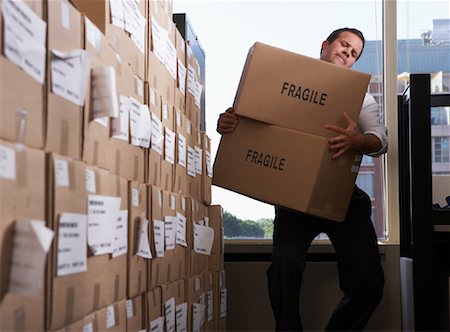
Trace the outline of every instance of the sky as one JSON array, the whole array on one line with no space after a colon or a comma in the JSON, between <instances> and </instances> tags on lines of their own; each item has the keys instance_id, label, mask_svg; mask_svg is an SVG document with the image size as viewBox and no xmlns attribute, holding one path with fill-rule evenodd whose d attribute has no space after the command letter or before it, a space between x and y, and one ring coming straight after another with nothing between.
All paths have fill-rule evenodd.
<instances>
[{"instance_id":1,"label":"sky","mask_svg":"<svg viewBox=\"0 0 450 332\"><path fill-rule=\"evenodd\" d=\"M206 55L206 82L205 86L206 114L206 133L211 138L212 158L215 158L221 135L215 131L218 115L232 105L247 54L249 48L257 41L314 58L318 58L321 44L332 30L346 26L357 28L364 33L366 40L380 40L382 36L382 4L380 0L338 1L258 1L254 0L240 1L205 1L173 0L173 13L186 13ZM433 19L450 18L449 0L433 1L410 1L398 1L397 8L397 39L420 38L420 33L433 28ZM221 188L212 186L212 204L219 204L227 211L242 219L274 218L274 210L271 206Z\"/></svg>"}]
</instances>

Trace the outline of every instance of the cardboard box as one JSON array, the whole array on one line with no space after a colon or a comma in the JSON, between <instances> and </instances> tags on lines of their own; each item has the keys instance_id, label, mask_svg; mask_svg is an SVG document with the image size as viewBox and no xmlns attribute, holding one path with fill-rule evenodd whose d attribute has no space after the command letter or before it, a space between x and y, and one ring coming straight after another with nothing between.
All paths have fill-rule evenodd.
<instances>
[{"instance_id":1,"label":"cardboard box","mask_svg":"<svg viewBox=\"0 0 450 332\"><path fill-rule=\"evenodd\" d=\"M0 153L2 157L2 170L0 178L0 274L0 330L5 331L31 330L36 331L44 331L44 314L45 302L44 285L41 285L42 289L38 296L32 298L9 292L9 278L11 271L11 261L13 246L15 221L22 219L40 220L47 221L46 208L46 179L46 159L43 151L0 140Z\"/></svg>"},{"instance_id":2,"label":"cardboard box","mask_svg":"<svg viewBox=\"0 0 450 332\"><path fill-rule=\"evenodd\" d=\"M214 240L208 265L210 271L220 271L224 270L224 233L223 212L223 208L219 205L212 205L208 207L209 221L209 226L214 229Z\"/></svg>"},{"instance_id":3,"label":"cardboard box","mask_svg":"<svg viewBox=\"0 0 450 332\"><path fill-rule=\"evenodd\" d=\"M194 232L193 230L194 224L199 224L203 225L205 223L205 219L208 218L208 212L207 207L202 204L197 200L189 196L186 201L187 215L188 222L187 231L187 236L189 239L190 246L189 244L190 252L189 257L186 266L189 270L188 276L191 277L201 274L208 270L208 262L209 256L207 255L198 253L194 251Z\"/></svg>"},{"instance_id":4,"label":"cardboard box","mask_svg":"<svg viewBox=\"0 0 450 332\"><path fill-rule=\"evenodd\" d=\"M146 324L146 331L152 331L152 328L157 321L156 320L158 319L162 320L162 326L159 327L163 330L164 326L164 314L162 300L162 291L161 287L156 287L147 293L145 298L146 302L146 310L145 315L147 319Z\"/></svg>"},{"instance_id":5,"label":"cardboard box","mask_svg":"<svg viewBox=\"0 0 450 332\"><path fill-rule=\"evenodd\" d=\"M126 301L127 313L127 317L126 330L132 332L137 332L141 331L145 329L145 316L144 305L145 293L140 295Z\"/></svg>"},{"instance_id":6,"label":"cardboard box","mask_svg":"<svg viewBox=\"0 0 450 332\"><path fill-rule=\"evenodd\" d=\"M99 29L106 37L109 43L131 67L134 73L141 77L141 79L146 79L145 74L145 55L133 41L130 34L124 30L123 26L113 25L110 0L100 0L96 1L86 0L72 0L78 10L86 15ZM137 11L130 15L139 15L142 17L146 18L146 5L147 1L143 0L138 0ZM145 27L142 33L144 34L143 45L145 51L146 45L146 38L147 30Z\"/></svg>"},{"instance_id":7,"label":"cardboard box","mask_svg":"<svg viewBox=\"0 0 450 332\"><path fill-rule=\"evenodd\" d=\"M96 321L96 317L95 313L92 313L87 315L83 318L74 323L68 325L62 328L55 331L56 332L73 332L84 331L84 330L96 332L99 329L95 329L94 326L96 326L97 322Z\"/></svg>"},{"instance_id":8,"label":"cardboard box","mask_svg":"<svg viewBox=\"0 0 450 332\"><path fill-rule=\"evenodd\" d=\"M191 243L188 236L188 228L189 226L187 217L186 198L183 194L179 192L176 199L176 215L184 219L185 218L184 230L185 242L186 245L184 245L177 243L175 247L174 258L174 262L173 264L176 270L176 275L175 273L177 279L184 279L188 274L188 267L187 265L189 261L188 256L190 253L189 245Z\"/></svg>"},{"instance_id":9,"label":"cardboard box","mask_svg":"<svg viewBox=\"0 0 450 332\"><path fill-rule=\"evenodd\" d=\"M283 127L325 137L332 137L334 133L324 128L325 123L343 126L347 123L342 115L344 111L356 122L360 111L370 77L370 75L362 73L326 62L297 54L257 42L250 48L239 85L234 104L236 113L253 119Z\"/></svg>"},{"instance_id":10,"label":"cardboard box","mask_svg":"<svg viewBox=\"0 0 450 332\"><path fill-rule=\"evenodd\" d=\"M120 210L128 210L128 185L126 180L110 174L105 170L94 167L89 167L83 163L52 153L49 160L49 174L51 201L49 212L51 215L52 227L55 232L55 237L51 250L51 261L49 265L47 304L47 329L57 329L79 320L89 313L126 298L127 272L127 255L123 255L113 258L108 254L93 256L88 248L87 271L60 276L57 275L58 263L58 236L61 216L66 213L88 214L87 208L88 194L119 197L121 198Z\"/></svg>"},{"instance_id":11,"label":"cardboard box","mask_svg":"<svg viewBox=\"0 0 450 332\"><path fill-rule=\"evenodd\" d=\"M204 323L207 319L203 319L203 324L201 324L201 317L205 318L206 305L202 314L200 311L195 314L193 309L195 304L206 304L206 296L204 288L204 278L203 274L199 274L186 280L187 299L188 305L188 331L194 331L194 326L197 325L200 331L204 331ZM194 319L198 321L195 325Z\"/></svg>"},{"instance_id":12,"label":"cardboard box","mask_svg":"<svg viewBox=\"0 0 450 332\"><path fill-rule=\"evenodd\" d=\"M185 193L187 184L187 172L186 168L187 164L187 123L185 115L177 109L175 111L176 125L175 123L176 141L176 152L175 150L176 160L174 174L174 192L178 193L181 192Z\"/></svg>"},{"instance_id":13,"label":"cardboard box","mask_svg":"<svg viewBox=\"0 0 450 332\"><path fill-rule=\"evenodd\" d=\"M180 278L180 271L178 270L179 266L175 264L176 233L175 232L174 238L175 246L171 249L167 248L169 234L169 230L170 231L177 228L172 218L176 216L176 205L177 195L169 191L164 190L162 191L163 199L163 206L162 213L165 226L165 246L164 257L166 273L166 280L162 280L162 285L168 282L172 282Z\"/></svg>"},{"instance_id":14,"label":"cardboard box","mask_svg":"<svg viewBox=\"0 0 450 332\"><path fill-rule=\"evenodd\" d=\"M152 119L152 128L154 126L162 130L161 134L163 135L163 128L161 119L162 113L161 97L156 89L149 82L145 82L145 88L144 86L145 96L145 101L146 105L148 105ZM162 156L163 150L159 151L151 147L148 152L147 175L147 183L157 187L161 187L161 168Z\"/></svg>"},{"instance_id":15,"label":"cardboard box","mask_svg":"<svg viewBox=\"0 0 450 332\"><path fill-rule=\"evenodd\" d=\"M162 295L162 302L166 323L166 330L171 330L168 325L168 322L173 322L175 325L175 329L178 324L184 324L187 328L187 313L183 316L176 312L176 307L184 303L187 307L187 297L184 278L173 282L170 282L162 286L161 285Z\"/></svg>"},{"instance_id":16,"label":"cardboard box","mask_svg":"<svg viewBox=\"0 0 450 332\"><path fill-rule=\"evenodd\" d=\"M333 161L328 146L327 138L266 124L242 117L238 126L234 133L222 136L219 148L214 165L214 173L213 184L232 190L265 202L282 206L336 221L343 221L345 217L359 167L360 157L353 152L349 152Z\"/></svg>"},{"instance_id":17,"label":"cardboard box","mask_svg":"<svg viewBox=\"0 0 450 332\"><path fill-rule=\"evenodd\" d=\"M51 53L53 49L62 52L69 52L75 50L79 50L83 48L82 21L80 13L68 2L56 1L49 1L48 6L48 64L47 68L49 80L47 97L48 99L46 141L46 150L76 159L80 161L82 157L83 137L83 108L73 102L53 93L52 87L51 60ZM68 11L68 15L63 17L62 13Z\"/></svg>"},{"instance_id":18,"label":"cardboard box","mask_svg":"<svg viewBox=\"0 0 450 332\"><path fill-rule=\"evenodd\" d=\"M151 228L150 233L150 243L152 251L152 260L150 261L149 268L148 289L151 290L165 283L168 279L168 274L167 261L164 259L166 255L166 251L164 251L164 257L157 257L155 243L155 232L154 230L155 220L164 222L163 207L163 193L161 189L155 186L150 186L149 189L148 201L149 211L148 215L149 217Z\"/></svg>"},{"instance_id":19,"label":"cardboard box","mask_svg":"<svg viewBox=\"0 0 450 332\"><path fill-rule=\"evenodd\" d=\"M2 93L0 93L0 137L8 140L22 143L35 148L43 148L45 143L46 89L46 85L40 83L4 56L3 34L4 34L2 18L4 12L0 11L0 48L1 46L0 66L2 73L0 80L0 85L2 88ZM38 0L26 3L41 20L44 16L43 1ZM45 47L45 40L42 46Z\"/></svg>"},{"instance_id":20,"label":"cardboard box","mask_svg":"<svg viewBox=\"0 0 450 332\"><path fill-rule=\"evenodd\" d=\"M139 244L139 239L141 223L141 219L143 218L147 219L147 193L148 187L144 184L140 184L136 182L129 182L129 215L128 238L128 249L127 280L128 281L127 294L128 298L132 298L147 291L148 268L149 260L143 257L137 255ZM150 223L147 227L150 228Z\"/></svg>"},{"instance_id":21,"label":"cardboard box","mask_svg":"<svg viewBox=\"0 0 450 332\"><path fill-rule=\"evenodd\" d=\"M205 331L216 331L215 326L215 321L217 321L217 314L214 308L214 297L218 295L214 291L214 272L210 271L206 271L203 275L204 284L205 298L205 319L204 317L205 323Z\"/></svg>"},{"instance_id":22,"label":"cardboard box","mask_svg":"<svg viewBox=\"0 0 450 332\"><path fill-rule=\"evenodd\" d=\"M211 191L212 183L212 171L211 148L211 139L203 132L201 132L202 162L201 188L201 196L203 203L207 205L211 204L212 195Z\"/></svg>"},{"instance_id":23,"label":"cardboard box","mask_svg":"<svg viewBox=\"0 0 450 332\"><path fill-rule=\"evenodd\" d=\"M226 274L224 270L219 272L214 272L213 279L213 284L214 282L213 288L216 293L217 291L217 296L214 296L214 310L217 314L218 320L214 323L218 325L216 325L214 331L226 331L227 302Z\"/></svg>"},{"instance_id":24,"label":"cardboard box","mask_svg":"<svg viewBox=\"0 0 450 332\"><path fill-rule=\"evenodd\" d=\"M175 97L176 79L172 77L165 66L157 57L153 52L148 52L148 71L147 75L150 86L157 90L163 98L165 100L171 105L175 105Z\"/></svg>"},{"instance_id":25,"label":"cardboard box","mask_svg":"<svg viewBox=\"0 0 450 332\"><path fill-rule=\"evenodd\" d=\"M98 331L103 331L120 332L127 331L126 300L122 300L111 304L106 307L99 310L95 313L96 319L98 326Z\"/></svg>"},{"instance_id":26,"label":"cardboard box","mask_svg":"<svg viewBox=\"0 0 450 332\"><path fill-rule=\"evenodd\" d=\"M29 146L41 149L44 145L45 131L45 116L46 110L44 94L45 94L45 86L39 83L13 63L3 56L0 56L0 66L2 69L2 74L0 78L0 86L2 86L2 92L0 95L1 115L0 124L0 137L12 141L20 142Z\"/></svg>"},{"instance_id":27,"label":"cardboard box","mask_svg":"<svg viewBox=\"0 0 450 332\"><path fill-rule=\"evenodd\" d=\"M174 174L175 154L175 144L176 142L174 128L174 108L163 99L162 100L162 122L164 129L164 150L162 162L161 167L161 189L169 191L173 191Z\"/></svg>"},{"instance_id":28,"label":"cardboard box","mask_svg":"<svg viewBox=\"0 0 450 332\"><path fill-rule=\"evenodd\" d=\"M199 201L202 202L202 178L205 171L203 167L203 158L202 139L201 134L199 130L194 129L192 137L195 141L192 147L194 150L194 159L196 175L192 183L193 188L191 188L191 195Z\"/></svg>"}]
</instances>

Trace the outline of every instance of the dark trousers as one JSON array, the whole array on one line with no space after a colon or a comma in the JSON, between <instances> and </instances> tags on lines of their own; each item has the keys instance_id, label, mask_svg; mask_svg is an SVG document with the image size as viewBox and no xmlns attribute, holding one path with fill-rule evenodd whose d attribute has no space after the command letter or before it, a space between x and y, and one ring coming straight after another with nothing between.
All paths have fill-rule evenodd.
<instances>
[{"instance_id":1,"label":"dark trousers","mask_svg":"<svg viewBox=\"0 0 450 332\"><path fill-rule=\"evenodd\" d=\"M340 287L344 294L342 299L334 311L326 327L326 331L362 331L382 297L384 282L384 276L380 261L377 243L377 237L370 218L371 210L371 204L369 196L363 191L355 187L345 222L336 222L315 217L287 209L276 207L274 224L273 247L272 263L267 272L269 293L271 304L275 317L277 331L303 331L300 315L299 299L303 273L308 249L313 239L320 233L326 233L335 248L339 278Z\"/></svg>"}]
</instances>

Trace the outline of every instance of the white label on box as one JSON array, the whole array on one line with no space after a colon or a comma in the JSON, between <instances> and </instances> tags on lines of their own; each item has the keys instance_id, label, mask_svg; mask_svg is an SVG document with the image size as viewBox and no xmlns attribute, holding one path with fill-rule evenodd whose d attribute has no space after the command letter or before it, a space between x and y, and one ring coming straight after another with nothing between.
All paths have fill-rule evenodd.
<instances>
[{"instance_id":1,"label":"white label on box","mask_svg":"<svg viewBox=\"0 0 450 332\"><path fill-rule=\"evenodd\" d=\"M181 127L181 116L180 112L177 111L175 112L176 116L176 124L177 128Z\"/></svg>"},{"instance_id":2,"label":"white label on box","mask_svg":"<svg viewBox=\"0 0 450 332\"><path fill-rule=\"evenodd\" d=\"M138 22L137 24L135 13L137 9L137 4L135 0L131 0L133 1L123 1L124 11L125 31L126 31L132 35L136 31Z\"/></svg>"},{"instance_id":3,"label":"white label on box","mask_svg":"<svg viewBox=\"0 0 450 332\"><path fill-rule=\"evenodd\" d=\"M121 201L121 197L93 195L88 195L88 244L94 254L97 255L113 253L113 246L117 216L120 208Z\"/></svg>"},{"instance_id":4,"label":"white label on box","mask_svg":"<svg viewBox=\"0 0 450 332\"><path fill-rule=\"evenodd\" d=\"M199 291L201 288L201 281L200 277L195 277L194 280L194 286L195 292Z\"/></svg>"},{"instance_id":5,"label":"white label on box","mask_svg":"<svg viewBox=\"0 0 450 332\"><path fill-rule=\"evenodd\" d=\"M176 306L176 331L179 332L186 332L187 330L187 311L188 303L185 302L180 304Z\"/></svg>"},{"instance_id":6,"label":"white label on box","mask_svg":"<svg viewBox=\"0 0 450 332\"><path fill-rule=\"evenodd\" d=\"M139 78L139 77L135 75L136 89L138 96L143 97L144 95L144 81Z\"/></svg>"},{"instance_id":7,"label":"white label on box","mask_svg":"<svg viewBox=\"0 0 450 332\"><path fill-rule=\"evenodd\" d=\"M162 192L160 191L158 191L158 201L159 207L163 208L162 207Z\"/></svg>"},{"instance_id":8,"label":"white label on box","mask_svg":"<svg viewBox=\"0 0 450 332\"><path fill-rule=\"evenodd\" d=\"M155 220L153 222L154 240L156 252L156 256L159 258L164 257L164 253L165 233L164 235L165 230L165 226L163 221Z\"/></svg>"},{"instance_id":9,"label":"white label on box","mask_svg":"<svg viewBox=\"0 0 450 332\"><path fill-rule=\"evenodd\" d=\"M113 252L112 257L117 257L122 255L127 254L128 248L128 210L121 210L117 212L115 229L114 236L113 248Z\"/></svg>"},{"instance_id":10,"label":"white label on box","mask_svg":"<svg viewBox=\"0 0 450 332\"><path fill-rule=\"evenodd\" d=\"M136 24L136 28L134 30L131 34L131 38L142 54L144 54L145 50L145 42L146 22L146 18L142 15L138 9L136 11L135 9L136 21L135 19Z\"/></svg>"},{"instance_id":11,"label":"white label on box","mask_svg":"<svg viewBox=\"0 0 450 332\"><path fill-rule=\"evenodd\" d=\"M206 226L199 225L193 224L194 234L194 252L201 254L210 255L211 253L212 246L214 239L214 229Z\"/></svg>"},{"instance_id":12,"label":"white label on box","mask_svg":"<svg viewBox=\"0 0 450 332\"><path fill-rule=\"evenodd\" d=\"M126 311L127 319L129 319L133 317L134 315L133 304L133 300L129 299L130 300L126 300Z\"/></svg>"},{"instance_id":13,"label":"white label on box","mask_svg":"<svg viewBox=\"0 0 450 332\"><path fill-rule=\"evenodd\" d=\"M83 106L85 102L86 91L88 83L88 77L90 65L90 56L88 52L84 50L76 50L69 52L62 52L55 50L51 50L51 73L52 93L57 95L79 106Z\"/></svg>"},{"instance_id":14,"label":"white label on box","mask_svg":"<svg viewBox=\"0 0 450 332\"><path fill-rule=\"evenodd\" d=\"M148 232L149 221L143 216L140 216L140 221L138 239L138 245L137 256L144 257L142 258L152 259L152 256L150 248Z\"/></svg>"},{"instance_id":15,"label":"white label on box","mask_svg":"<svg viewBox=\"0 0 450 332\"><path fill-rule=\"evenodd\" d=\"M93 325L92 321L91 323L90 321L89 323L83 326L83 332L94 332Z\"/></svg>"},{"instance_id":16,"label":"white label on box","mask_svg":"<svg viewBox=\"0 0 450 332\"><path fill-rule=\"evenodd\" d=\"M186 74L187 70L186 68L180 60L178 60L178 84L179 88L183 95L185 95L186 89Z\"/></svg>"},{"instance_id":17,"label":"white label on box","mask_svg":"<svg viewBox=\"0 0 450 332\"><path fill-rule=\"evenodd\" d=\"M156 106L157 102L156 97L157 99L157 94L155 90L152 88L150 88L150 103L155 106Z\"/></svg>"},{"instance_id":18,"label":"white label on box","mask_svg":"<svg viewBox=\"0 0 450 332\"><path fill-rule=\"evenodd\" d=\"M184 168L186 168L186 153L187 155L186 146L186 138L180 133L178 133L178 164Z\"/></svg>"},{"instance_id":19,"label":"white label on box","mask_svg":"<svg viewBox=\"0 0 450 332\"><path fill-rule=\"evenodd\" d=\"M222 318L226 317L227 313L227 290L226 288L220 290L220 318Z\"/></svg>"},{"instance_id":20,"label":"white label on box","mask_svg":"<svg viewBox=\"0 0 450 332\"><path fill-rule=\"evenodd\" d=\"M197 146L195 146L195 162L194 160L195 166L195 170L197 174L201 175L202 173L202 149Z\"/></svg>"},{"instance_id":21,"label":"white label on box","mask_svg":"<svg viewBox=\"0 0 450 332\"><path fill-rule=\"evenodd\" d=\"M85 172L86 186L86 190L87 192L95 194L96 192L96 178L95 171L91 169L86 168Z\"/></svg>"},{"instance_id":22,"label":"white label on box","mask_svg":"<svg viewBox=\"0 0 450 332\"><path fill-rule=\"evenodd\" d=\"M87 215L83 214L64 213L60 216L58 225L57 270L57 275L58 277L87 271Z\"/></svg>"},{"instance_id":23,"label":"white label on box","mask_svg":"<svg viewBox=\"0 0 450 332\"><path fill-rule=\"evenodd\" d=\"M195 71L193 67L189 65L188 64L187 77L187 89L188 93L190 93L194 96L195 96L196 84Z\"/></svg>"},{"instance_id":24,"label":"white label on box","mask_svg":"<svg viewBox=\"0 0 450 332\"><path fill-rule=\"evenodd\" d=\"M163 127L162 123L156 114L152 113L151 114L151 148L159 154L162 155L163 149L164 138L163 133Z\"/></svg>"},{"instance_id":25,"label":"white label on box","mask_svg":"<svg viewBox=\"0 0 450 332\"><path fill-rule=\"evenodd\" d=\"M62 187L67 187L70 185L69 180L69 172L68 161L66 160L61 160L56 159L54 160L55 176L55 182L57 186Z\"/></svg>"},{"instance_id":26,"label":"white label on box","mask_svg":"<svg viewBox=\"0 0 450 332\"><path fill-rule=\"evenodd\" d=\"M187 124L186 126L187 130L187 134L190 135L191 135L192 131L191 125L192 127L192 125L190 120L187 120Z\"/></svg>"},{"instance_id":27,"label":"white label on box","mask_svg":"<svg viewBox=\"0 0 450 332\"><path fill-rule=\"evenodd\" d=\"M192 49L188 43L186 46L188 59L190 60L192 56L193 52L192 53Z\"/></svg>"},{"instance_id":28,"label":"white label on box","mask_svg":"<svg viewBox=\"0 0 450 332\"><path fill-rule=\"evenodd\" d=\"M95 122L106 128L108 127L108 122L109 118L107 117L102 117L94 119L94 123Z\"/></svg>"},{"instance_id":29,"label":"white label on box","mask_svg":"<svg viewBox=\"0 0 450 332\"><path fill-rule=\"evenodd\" d=\"M203 304L197 303L193 303L193 332L200 332L200 327L201 329L202 322L204 319L204 315L205 305Z\"/></svg>"},{"instance_id":30,"label":"white label on box","mask_svg":"<svg viewBox=\"0 0 450 332\"><path fill-rule=\"evenodd\" d=\"M198 108L202 107L201 106L201 97L203 89L203 85L200 82L196 81L195 84L195 95L194 93L195 99L195 103Z\"/></svg>"},{"instance_id":31,"label":"white label on box","mask_svg":"<svg viewBox=\"0 0 450 332\"><path fill-rule=\"evenodd\" d=\"M206 164L207 176L211 178L213 177L213 170L211 160L211 156L209 151L205 151L205 158Z\"/></svg>"},{"instance_id":32,"label":"white label on box","mask_svg":"<svg viewBox=\"0 0 450 332\"><path fill-rule=\"evenodd\" d=\"M148 148L150 147L151 132L152 130L150 114L149 110L147 105L142 104L138 101L131 97L130 98L131 102L130 109L130 120L131 138L131 142L133 145Z\"/></svg>"},{"instance_id":33,"label":"white label on box","mask_svg":"<svg viewBox=\"0 0 450 332\"><path fill-rule=\"evenodd\" d=\"M177 209L176 208L176 196L171 194L170 197L170 208L173 210Z\"/></svg>"},{"instance_id":34,"label":"white label on box","mask_svg":"<svg viewBox=\"0 0 450 332\"><path fill-rule=\"evenodd\" d=\"M163 104L162 107L162 116L163 120L169 119L168 118L168 106L167 104Z\"/></svg>"},{"instance_id":35,"label":"white label on box","mask_svg":"<svg viewBox=\"0 0 450 332\"><path fill-rule=\"evenodd\" d=\"M116 74L113 66L103 66L101 67L93 67L91 73L91 89L92 93L91 98L93 117L94 119L102 117L106 117L117 118L119 115L119 98L117 94Z\"/></svg>"},{"instance_id":36,"label":"white label on box","mask_svg":"<svg viewBox=\"0 0 450 332\"><path fill-rule=\"evenodd\" d=\"M44 287L44 280L46 256L54 236L54 232L45 226L45 222L37 220L17 220L15 224L15 230L14 234L9 287L9 291L13 293L17 293L27 297L37 297Z\"/></svg>"},{"instance_id":37,"label":"white label on box","mask_svg":"<svg viewBox=\"0 0 450 332\"><path fill-rule=\"evenodd\" d=\"M100 52L101 38L101 33L99 29L86 17L84 17L85 21L85 30L86 38L91 45L91 46L95 48L98 54Z\"/></svg>"},{"instance_id":38,"label":"white label on box","mask_svg":"<svg viewBox=\"0 0 450 332\"><path fill-rule=\"evenodd\" d=\"M185 197L182 197L181 200L182 210L185 211L186 211L186 201Z\"/></svg>"},{"instance_id":39,"label":"white label on box","mask_svg":"<svg viewBox=\"0 0 450 332\"><path fill-rule=\"evenodd\" d=\"M121 95L119 97L119 117L111 119L112 137L118 139L128 142L129 136L129 117L130 117L129 113L131 101L128 97Z\"/></svg>"},{"instance_id":40,"label":"white label on box","mask_svg":"<svg viewBox=\"0 0 450 332\"><path fill-rule=\"evenodd\" d=\"M132 188L132 205L135 207L139 207L139 189L135 188Z\"/></svg>"},{"instance_id":41,"label":"white label on box","mask_svg":"<svg viewBox=\"0 0 450 332\"><path fill-rule=\"evenodd\" d=\"M70 30L70 25L69 6L67 0L62 0L60 1L61 7L61 23L63 27L67 30Z\"/></svg>"},{"instance_id":42,"label":"white label on box","mask_svg":"<svg viewBox=\"0 0 450 332\"><path fill-rule=\"evenodd\" d=\"M164 332L164 317L159 317L150 322L150 332Z\"/></svg>"},{"instance_id":43,"label":"white label on box","mask_svg":"<svg viewBox=\"0 0 450 332\"><path fill-rule=\"evenodd\" d=\"M112 24L123 29L125 29L125 24L124 11L123 0L111 0L109 1L110 5L111 17Z\"/></svg>"},{"instance_id":44,"label":"white label on box","mask_svg":"<svg viewBox=\"0 0 450 332\"><path fill-rule=\"evenodd\" d=\"M189 146L187 148L187 174L192 177L195 177L196 175L195 160L195 150Z\"/></svg>"},{"instance_id":45,"label":"white label on box","mask_svg":"<svg viewBox=\"0 0 450 332\"><path fill-rule=\"evenodd\" d=\"M165 302L165 311L166 327L166 331L169 332L174 332L175 330L175 298L173 297L171 298Z\"/></svg>"},{"instance_id":46,"label":"white label on box","mask_svg":"<svg viewBox=\"0 0 450 332\"><path fill-rule=\"evenodd\" d=\"M176 219L176 217L170 216L165 216L165 220L164 224L165 230L165 249L168 250L174 250L175 248L175 242L176 234L177 230L176 227L178 223Z\"/></svg>"},{"instance_id":47,"label":"white label on box","mask_svg":"<svg viewBox=\"0 0 450 332\"><path fill-rule=\"evenodd\" d=\"M177 216L178 222L176 238L176 243L182 246L187 247L186 236L186 217L181 214L178 212L177 211Z\"/></svg>"},{"instance_id":48,"label":"white label on box","mask_svg":"<svg viewBox=\"0 0 450 332\"><path fill-rule=\"evenodd\" d=\"M46 64L46 34L47 24L37 15L33 11L23 0L4 0L2 3L2 13L4 21L4 34L3 38L4 50L5 56L41 84L45 82Z\"/></svg>"},{"instance_id":49,"label":"white label on box","mask_svg":"<svg viewBox=\"0 0 450 332\"><path fill-rule=\"evenodd\" d=\"M151 19L152 29L152 40L153 52L160 62L164 64L165 60L166 52L166 41L168 38L168 31L163 28L163 27L159 25L155 19Z\"/></svg>"},{"instance_id":50,"label":"white label on box","mask_svg":"<svg viewBox=\"0 0 450 332\"><path fill-rule=\"evenodd\" d=\"M165 127L165 157L164 159L173 165L175 161L175 133L169 129L170 128Z\"/></svg>"},{"instance_id":51,"label":"white label on box","mask_svg":"<svg viewBox=\"0 0 450 332\"><path fill-rule=\"evenodd\" d=\"M0 145L0 178L3 178L11 180L15 180L16 178L16 153L13 149Z\"/></svg>"},{"instance_id":52,"label":"white label on box","mask_svg":"<svg viewBox=\"0 0 450 332\"><path fill-rule=\"evenodd\" d=\"M169 38L167 38L166 41L166 49L165 66L175 81L177 78L177 55L175 46L173 44ZM173 26L170 23L169 26Z\"/></svg>"},{"instance_id":53,"label":"white label on box","mask_svg":"<svg viewBox=\"0 0 450 332\"><path fill-rule=\"evenodd\" d=\"M213 309L213 290L211 290L207 292L207 318L208 322L212 320L213 320L214 316Z\"/></svg>"},{"instance_id":54,"label":"white label on box","mask_svg":"<svg viewBox=\"0 0 450 332\"><path fill-rule=\"evenodd\" d=\"M106 309L106 328L109 329L115 326L116 322L115 321L115 314L114 305L109 305Z\"/></svg>"}]
</instances>

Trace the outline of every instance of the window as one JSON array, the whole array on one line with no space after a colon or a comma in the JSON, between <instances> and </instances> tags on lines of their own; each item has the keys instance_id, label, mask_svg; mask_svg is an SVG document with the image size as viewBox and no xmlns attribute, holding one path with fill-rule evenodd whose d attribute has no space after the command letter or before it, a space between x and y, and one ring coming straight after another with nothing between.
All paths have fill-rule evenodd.
<instances>
[{"instance_id":1,"label":"window","mask_svg":"<svg viewBox=\"0 0 450 332\"><path fill-rule=\"evenodd\" d=\"M433 161L436 163L446 163L450 162L449 155L449 137L433 137L432 140L432 147Z\"/></svg>"},{"instance_id":2,"label":"window","mask_svg":"<svg viewBox=\"0 0 450 332\"><path fill-rule=\"evenodd\" d=\"M450 107L435 107L431 108L431 124L434 125L450 125Z\"/></svg>"},{"instance_id":3,"label":"window","mask_svg":"<svg viewBox=\"0 0 450 332\"><path fill-rule=\"evenodd\" d=\"M372 201L373 200L375 199L374 192L374 174L372 173L361 173L361 171L357 178L356 185L368 194Z\"/></svg>"}]
</instances>

